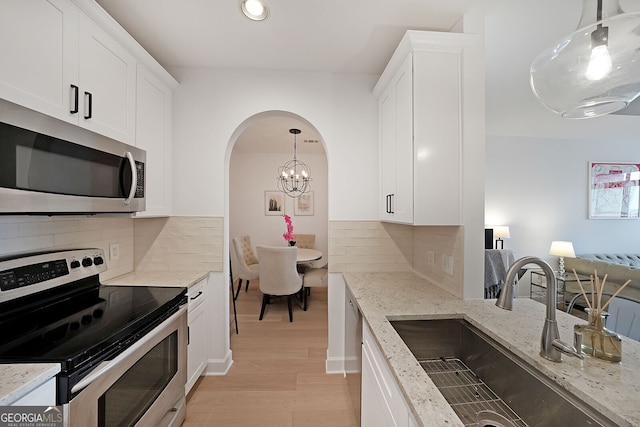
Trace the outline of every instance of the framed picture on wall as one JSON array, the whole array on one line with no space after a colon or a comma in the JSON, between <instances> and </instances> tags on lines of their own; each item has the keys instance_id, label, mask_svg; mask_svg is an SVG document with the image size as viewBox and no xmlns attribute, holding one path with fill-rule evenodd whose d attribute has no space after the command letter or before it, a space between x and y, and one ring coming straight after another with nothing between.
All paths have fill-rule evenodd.
<instances>
[{"instance_id":1,"label":"framed picture on wall","mask_svg":"<svg viewBox=\"0 0 640 427\"><path fill-rule=\"evenodd\" d=\"M299 216L310 215L308 216L314 215L314 191L310 191L294 199L294 214Z\"/></svg>"},{"instance_id":2,"label":"framed picture on wall","mask_svg":"<svg viewBox=\"0 0 640 427\"><path fill-rule=\"evenodd\" d=\"M265 215L270 216L282 216L284 212L284 195L282 192L270 190L267 190L264 197Z\"/></svg>"},{"instance_id":3,"label":"framed picture on wall","mask_svg":"<svg viewBox=\"0 0 640 427\"><path fill-rule=\"evenodd\" d=\"M589 219L638 219L640 215L640 162L589 162Z\"/></svg>"}]
</instances>

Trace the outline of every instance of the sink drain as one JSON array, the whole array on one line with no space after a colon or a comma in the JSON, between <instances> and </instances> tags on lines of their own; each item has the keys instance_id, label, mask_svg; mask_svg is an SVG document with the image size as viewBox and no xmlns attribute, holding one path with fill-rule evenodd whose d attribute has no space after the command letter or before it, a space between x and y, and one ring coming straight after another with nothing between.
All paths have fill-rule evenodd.
<instances>
[{"instance_id":1,"label":"sink drain","mask_svg":"<svg viewBox=\"0 0 640 427\"><path fill-rule=\"evenodd\" d=\"M505 417L493 411L480 411L477 415L477 423L479 427L517 427L514 423Z\"/></svg>"}]
</instances>

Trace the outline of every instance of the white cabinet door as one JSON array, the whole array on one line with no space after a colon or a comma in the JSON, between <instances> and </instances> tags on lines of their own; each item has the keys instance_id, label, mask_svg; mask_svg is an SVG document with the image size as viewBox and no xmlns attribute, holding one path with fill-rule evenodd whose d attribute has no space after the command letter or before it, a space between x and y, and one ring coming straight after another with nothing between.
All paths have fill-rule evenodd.
<instances>
[{"instance_id":1,"label":"white cabinet door","mask_svg":"<svg viewBox=\"0 0 640 427\"><path fill-rule=\"evenodd\" d=\"M0 57L2 61L0 68L0 97L9 101L66 121L78 121L71 113L72 91L71 84L77 84L78 11L65 0L28 1L22 0L3 0L0 4Z\"/></svg>"},{"instance_id":2,"label":"white cabinet door","mask_svg":"<svg viewBox=\"0 0 640 427\"><path fill-rule=\"evenodd\" d=\"M381 350L378 346L367 324L363 322L362 369L362 377L361 412L362 426L399 426L406 427L410 424L411 412L402 392Z\"/></svg>"},{"instance_id":3,"label":"white cabinet door","mask_svg":"<svg viewBox=\"0 0 640 427\"><path fill-rule=\"evenodd\" d=\"M56 378L54 377L11 404L11 406L54 406L56 403Z\"/></svg>"},{"instance_id":4,"label":"white cabinet door","mask_svg":"<svg viewBox=\"0 0 640 427\"><path fill-rule=\"evenodd\" d=\"M121 141L133 145L135 137L136 60L112 38L87 17L81 16L79 28L79 71L80 109L79 125L101 134Z\"/></svg>"},{"instance_id":5,"label":"white cabinet door","mask_svg":"<svg viewBox=\"0 0 640 427\"><path fill-rule=\"evenodd\" d=\"M394 200L396 188L396 163L395 118L395 92L389 88L382 97L379 104L380 114L381 154L381 163L382 207L380 217L383 220L387 220L391 221L393 218Z\"/></svg>"},{"instance_id":6,"label":"white cabinet door","mask_svg":"<svg viewBox=\"0 0 640 427\"><path fill-rule=\"evenodd\" d=\"M171 214L171 149L171 90L144 67L138 63L137 73L136 122L136 146L146 150L145 190L146 204L145 212L137 213L136 217L153 216L167 216Z\"/></svg>"},{"instance_id":7,"label":"white cabinet door","mask_svg":"<svg viewBox=\"0 0 640 427\"><path fill-rule=\"evenodd\" d=\"M362 355L362 377L361 400L361 425L369 427L384 427L397 426L382 390L382 386L379 381L379 379L374 370L374 364L372 357L367 348L363 344Z\"/></svg>"},{"instance_id":8,"label":"white cabinet door","mask_svg":"<svg viewBox=\"0 0 640 427\"><path fill-rule=\"evenodd\" d=\"M380 114L382 195L383 201L381 219L394 222L411 223L413 219L413 138L412 101L413 97L412 70L412 59L410 55L404 62L380 100L379 104Z\"/></svg>"},{"instance_id":9,"label":"white cabinet door","mask_svg":"<svg viewBox=\"0 0 640 427\"><path fill-rule=\"evenodd\" d=\"M189 392L204 370L207 362L206 353L206 317L205 313L207 296L206 291L207 279L204 279L188 289L188 330L187 367L187 382L185 388L185 393Z\"/></svg>"}]
</instances>

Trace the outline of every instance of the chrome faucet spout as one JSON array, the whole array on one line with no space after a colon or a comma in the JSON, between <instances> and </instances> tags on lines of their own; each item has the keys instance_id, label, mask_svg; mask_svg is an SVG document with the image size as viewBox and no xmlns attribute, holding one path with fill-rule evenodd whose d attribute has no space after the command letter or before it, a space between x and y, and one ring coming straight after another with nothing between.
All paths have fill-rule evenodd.
<instances>
[{"instance_id":1,"label":"chrome faucet spout","mask_svg":"<svg viewBox=\"0 0 640 427\"><path fill-rule=\"evenodd\" d=\"M557 280L554 272L550 265L545 261L537 257L527 256L517 260L512 264L507 272L506 278L500 291L496 306L508 310L512 310L515 293L515 281L518 271L527 264L535 264L542 268L545 276L547 289L546 316L541 337L540 354L543 357L554 362L561 362L561 352L582 358L581 352L574 349L570 352L571 346L562 342L559 338L559 333L556 319L557 297Z\"/></svg>"}]
</instances>

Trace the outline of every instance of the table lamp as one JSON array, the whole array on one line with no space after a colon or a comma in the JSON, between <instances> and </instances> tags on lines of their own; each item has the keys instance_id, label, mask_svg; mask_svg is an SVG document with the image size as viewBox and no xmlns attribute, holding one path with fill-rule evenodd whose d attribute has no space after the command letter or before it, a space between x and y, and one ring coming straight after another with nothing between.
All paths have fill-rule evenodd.
<instances>
[{"instance_id":1,"label":"table lamp","mask_svg":"<svg viewBox=\"0 0 640 427\"><path fill-rule=\"evenodd\" d=\"M564 261L564 257L568 257L575 258L575 254L572 242L566 241L552 241L550 249L549 254L555 256L559 256L559 268L558 272L561 277L565 275Z\"/></svg>"},{"instance_id":2,"label":"table lamp","mask_svg":"<svg viewBox=\"0 0 640 427\"><path fill-rule=\"evenodd\" d=\"M508 226L493 226L493 234L496 239L495 244L495 249L503 249L503 239L507 239L510 238L510 231ZM500 244L500 247L498 247L498 244Z\"/></svg>"}]
</instances>

